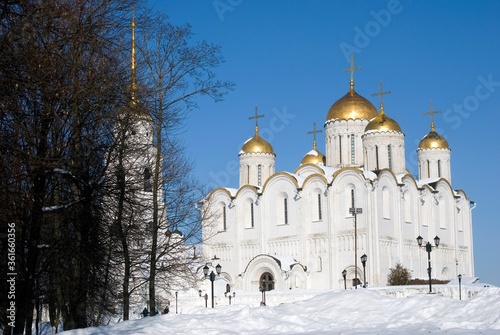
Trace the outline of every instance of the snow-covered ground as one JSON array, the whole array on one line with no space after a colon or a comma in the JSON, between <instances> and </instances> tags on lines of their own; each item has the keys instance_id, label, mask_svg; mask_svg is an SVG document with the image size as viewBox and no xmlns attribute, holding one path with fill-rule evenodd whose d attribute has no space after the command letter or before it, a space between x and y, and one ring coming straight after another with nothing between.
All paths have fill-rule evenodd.
<instances>
[{"instance_id":1,"label":"snow-covered ground","mask_svg":"<svg viewBox=\"0 0 500 335\"><path fill-rule=\"evenodd\" d=\"M185 335L198 334L210 335L231 334L405 334L500 334L500 287L487 287L481 289L469 299L462 300L452 299L436 294L423 294L402 298L396 298L383 294L381 290L375 288L341 291L330 291L307 300L276 306L266 306L258 307L241 304L220 306L213 308L196 307L177 315L172 308L170 314L123 322L105 327L75 330L62 333L66 335L87 335L92 334L109 335L113 334L130 335L181 334Z\"/></svg>"}]
</instances>

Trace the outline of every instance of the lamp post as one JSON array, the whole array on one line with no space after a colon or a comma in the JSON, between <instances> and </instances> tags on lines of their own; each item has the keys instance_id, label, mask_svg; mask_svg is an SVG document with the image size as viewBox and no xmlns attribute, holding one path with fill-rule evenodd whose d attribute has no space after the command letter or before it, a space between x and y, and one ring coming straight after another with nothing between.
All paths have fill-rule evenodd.
<instances>
[{"instance_id":1,"label":"lamp post","mask_svg":"<svg viewBox=\"0 0 500 335\"><path fill-rule=\"evenodd\" d=\"M361 257L361 261L363 265L363 271L364 283L363 287L366 288L367 284L366 286L366 267L367 255L365 254L364 253Z\"/></svg>"},{"instance_id":2,"label":"lamp post","mask_svg":"<svg viewBox=\"0 0 500 335\"><path fill-rule=\"evenodd\" d=\"M343 277L344 281L344 287L346 291L346 279L347 271L344 269L342 272Z\"/></svg>"},{"instance_id":3,"label":"lamp post","mask_svg":"<svg viewBox=\"0 0 500 335\"><path fill-rule=\"evenodd\" d=\"M461 283L462 275L460 274L458 275L459 283L459 300L461 300Z\"/></svg>"},{"instance_id":4,"label":"lamp post","mask_svg":"<svg viewBox=\"0 0 500 335\"><path fill-rule=\"evenodd\" d=\"M440 239L437 235L434 239L435 246L432 246L428 241L425 246L421 245L423 244L423 238L419 235L417 238L417 240L419 247L426 250L428 254L428 265L429 285L429 293L432 293L431 272L431 265L430 254L432 250L438 248L440 241Z\"/></svg>"},{"instance_id":5,"label":"lamp post","mask_svg":"<svg viewBox=\"0 0 500 335\"><path fill-rule=\"evenodd\" d=\"M265 294L266 286L266 281L265 276L262 280L262 305L265 306L266 304Z\"/></svg>"},{"instance_id":6,"label":"lamp post","mask_svg":"<svg viewBox=\"0 0 500 335\"><path fill-rule=\"evenodd\" d=\"M216 274L212 271L211 272L209 278L211 282L211 290L212 304L212 308L214 308L214 282L216 278ZM215 267L217 275L217 276L220 275L222 266L219 264ZM209 268L206 264L205 266L203 269L203 270L205 277L208 275Z\"/></svg>"},{"instance_id":7,"label":"lamp post","mask_svg":"<svg viewBox=\"0 0 500 335\"><path fill-rule=\"evenodd\" d=\"M357 272L357 220L357 216L358 214L362 214L362 208L355 208L354 203L354 189L351 190L352 207L350 208L349 209L349 213L353 215L354 217L354 226L355 230L354 234L355 236L354 240L355 244L354 246L355 254L355 286L357 290L358 281Z\"/></svg>"},{"instance_id":8,"label":"lamp post","mask_svg":"<svg viewBox=\"0 0 500 335\"><path fill-rule=\"evenodd\" d=\"M175 292L176 304L176 314L178 314L178 292Z\"/></svg>"}]
</instances>

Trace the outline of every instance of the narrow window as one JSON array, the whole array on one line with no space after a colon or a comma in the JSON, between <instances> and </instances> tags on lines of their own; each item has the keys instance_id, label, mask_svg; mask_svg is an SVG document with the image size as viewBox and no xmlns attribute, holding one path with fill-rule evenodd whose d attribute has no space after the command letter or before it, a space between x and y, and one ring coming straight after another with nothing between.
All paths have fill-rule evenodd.
<instances>
[{"instance_id":1,"label":"narrow window","mask_svg":"<svg viewBox=\"0 0 500 335\"><path fill-rule=\"evenodd\" d=\"M254 208L253 203L250 203L251 215L251 226L253 229L254 225Z\"/></svg>"},{"instance_id":2,"label":"narrow window","mask_svg":"<svg viewBox=\"0 0 500 335\"><path fill-rule=\"evenodd\" d=\"M223 230L226 231L226 208L224 204L223 209Z\"/></svg>"},{"instance_id":3,"label":"narrow window","mask_svg":"<svg viewBox=\"0 0 500 335\"><path fill-rule=\"evenodd\" d=\"M144 173L144 191L149 192L153 191L152 190L151 183L151 173L149 169L150 168L145 168Z\"/></svg>"},{"instance_id":4,"label":"narrow window","mask_svg":"<svg viewBox=\"0 0 500 335\"><path fill-rule=\"evenodd\" d=\"M247 166L247 184L250 184L250 180L249 182L250 176L250 166Z\"/></svg>"},{"instance_id":5,"label":"narrow window","mask_svg":"<svg viewBox=\"0 0 500 335\"><path fill-rule=\"evenodd\" d=\"M284 223L287 224L288 224L287 207L287 198L284 198Z\"/></svg>"},{"instance_id":6,"label":"narrow window","mask_svg":"<svg viewBox=\"0 0 500 335\"><path fill-rule=\"evenodd\" d=\"M438 160L438 177L441 177L441 162L442 161Z\"/></svg>"},{"instance_id":7,"label":"narrow window","mask_svg":"<svg viewBox=\"0 0 500 335\"><path fill-rule=\"evenodd\" d=\"M390 205L391 207L390 200L390 192L388 188L386 186L382 191L382 206L383 206L382 210L383 218L388 219L390 219Z\"/></svg>"},{"instance_id":8,"label":"narrow window","mask_svg":"<svg viewBox=\"0 0 500 335\"><path fill-rule=\"evenodd\" d=\"M354 198L354 189L351 189L351 208L354 208L355 203Z\"/></svg>"},{"instance_id":9,"label":"narrow window","mask_svg":"<svg viewBox=\"0 0 500 335\"><path fill-rule=\"evenodd\" d=\"M379 170L379 155L378 146L375 146L376 162L376 170Z\"/></svg>"},{"instance_id":10,"label":"narrow window","mask_svg":"<svg viewBox=\"0 0 500 335\"><path fill-rule=\"evenodd\" d=\"M355 162L355 139L354 134L351 134L351 164L354 164Z\"/></svg>"},{"instance_id":11,"label":"narrow window","mask_svg":"<svg viewBox=\"0 0 500 335\"><path fill-rule=\"evenodd\" d=\"M321 194L318 194L318 220L321 221L322 219L321 201Z\"/></svg>"},{"instance_id":12,"label":"narrow window","mask_svg":"<svg viewBox=\"0 0 500 335\"><path fill-rule=\"evenodd\" d=\"M342 145L341 136L339 136L339 163L342 164Z\"/></svg>"},{"instance_id":13,"label":"narrow window","mask_svg":"<svg viewBox=\"0 0 500 335\"><path fill-rule=\"evenodd\" d=\"M389 144L388 149L388 161L389 169L393 170L392 169L392 162L391 151L391 147Z\"/></svg>"},{"instance_id":14,"label":"narrow window","mask_svg":"<svg viewBox=\"0 0 500 335\"><path fill-rule=\"evenodd\" d=\"M430 178L430 163L431 162L427 161L427 174L428 172L427 178Z\"/></svg>"},{"instance_id":15,"label":"narrow window","mask_svg":"<svg viewBox=\"0 0 500 335\"><path fill-rule=\"evenodd\" d=\"M261 165L258 165L258 186L261 186Z\"/></svg>"}]
</instances>

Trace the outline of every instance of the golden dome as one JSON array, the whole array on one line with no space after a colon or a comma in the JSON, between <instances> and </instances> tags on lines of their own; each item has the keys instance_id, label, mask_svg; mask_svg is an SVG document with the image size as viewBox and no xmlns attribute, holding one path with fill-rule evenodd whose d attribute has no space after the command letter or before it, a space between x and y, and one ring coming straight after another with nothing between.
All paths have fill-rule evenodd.
<instances>
[{"instance_id":1,"label":"golden dome","mask_svg":"<svg viewBox=\"0 0 500 335\"><path fill-rule=\"evenodd\" d=\"M308 152L303 158L301 162L301 164L312 163L312 164L321 163L326 164L326 159L324 155L314 148L314 149Z\"/></svg>"},{"instance_id":2,"label":"golden dome","mask_svg":"<svg viewBox=\"0 0 500 335\"><path fill-rule=\"evenodd\" d=\"M365 119L369 120L377 116L378 114L377 110L372 103L363 97L358 94L353 87L354 85L351 81L351 87L348 93L341 98L332 105L327 115L327 121L337 119L341 120L356 119Z\"/></svg>"},{"instance_id":3,"label":"golden dome","mask_svg":"<svg viewBox=\"0 0 500 335\"><path fill-rule=\"evenodd\" d=\"M267 141L260 137L258 133L258 129L256 129L256 133L255 136L245 142L241 150L242 152L240 153L257 153L274 154L274 151L272 147Z\"/></svg>"},{"instance_id":4,"label":"golden dome","mask_svg":"<svg viewBox=\"0 0 500 335\"><path fill-rule=\"evenodd\" d=\"M432 128L431 132L424 137L421 141L419 145L419 149L450 149L446 140L441 136L435 132L433 128Z\"/></svg>"},{"instance_id":5,"label":"golden dome","mask_svg":"<svg viewBox=\"0 0 500 335\"><path fill-rule=\"evenodd\" d=\"M378 131L394 131L402 133L402 131L398 123L389 117L384 113L382 109L380 114L369 122L365 128L365 132L373 130Z\"/></svg>"}]
</instances>

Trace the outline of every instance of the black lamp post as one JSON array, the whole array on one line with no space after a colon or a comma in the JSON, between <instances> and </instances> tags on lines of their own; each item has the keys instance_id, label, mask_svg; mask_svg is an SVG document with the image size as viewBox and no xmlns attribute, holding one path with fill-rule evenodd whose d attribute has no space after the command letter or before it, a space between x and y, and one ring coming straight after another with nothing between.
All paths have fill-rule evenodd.
<instances>
[{"instance_id":1,"label":"black lamp post","mask_svg":"<svg viewBox=\"0 0 500 335\"><path fill-rule=\"evenodd\" d=\"M364 283L363 287L366 288L367 284L366 286L366 267L367 255L365 254L364 253L361 257L361 261L363 265L363 271Z\"/></svg>"},{"instance_id":2,"label":"black lamp post","mask_svg":"<svg viewBox=\"0 0 500 335\"><path fill-rule=\"evenodd\" d=\"M266 286L266 281L265 276L262 280L262 302L265 307L266 304L265 294Z\"/></svg>"},{"instance_id":3,"label":"black lamp post","mask_svg":"<svg viewBox=\"0 0 500 335\"><path fill-rule=\"evenodd\" d=\"M440 241L440 239L437 235L434 239L435 246L432 246L428 241L425 246L421 245L423 244L423 238L419 235L417 238L418 246L426 250L428 254L428 265L429 285L429 293L432 293L431 272L431 267L430 254L432 250L438 248Z\"/></svg>"},{"instance_id":4,"label":"black lamp post","mask_svg":"<svg viewBox=\"0 0 500 335\"><path fill-rule=\"evenodd\" d=\"M459 300L461 300L461 285L462 275L460 274L458 275L459 283Z\"/></svg>"},{"instance_id":5,"label":"black lamp post","mask_svg":"<svg viewBox=\"0 0 500 335\"><path fill-rule=\"evenodd\" d=\"M212 304L212 308L214 308L214 282L216 278L216 274L212 271L211 272L209 278L211 282L211 288ZM220 275L222 266L219 264L215 267L217 275ZM208 275L209 268L206 264L205 266L203 269L203 270L205 277Z\"/></svg>"},{"instance_id":6,"label":"black lamp post","mask_svg":"<svg viewBox=\"0 0 500 335\"><path fill-rule=\"evenodd\" d=\"M362 208L356 208L354 205L354 189L351 190L352 207L350 208L349 209L349 213L353 215L354 217L354 229L355 227L354 236L354 240L355 246L354 244L355 258L355 288L357 289L358 284L357 269L358 271L357 264L357 216L358 214L362 214Z\"/></svg>"},{"instance_id":7,"label":"black lamp post","mask_svg":"<svg viewBox=\"0 0 500 335\"><path fill-rule=\"evenodd\" d=\"M346 279L347 271L344 269L342 272L343 277L344 281L344 287L346 291Z\"/></svg>"},{"instance_id":8,"label":"black lamp post","mask_svg":"<svg viewBox=\"0 0 500 335\"><path fill-rule=\"evenodd\" d=\"M178 292L175 292L176 304L176 314L178 314Z\"/></svg>"}]
</instances>

